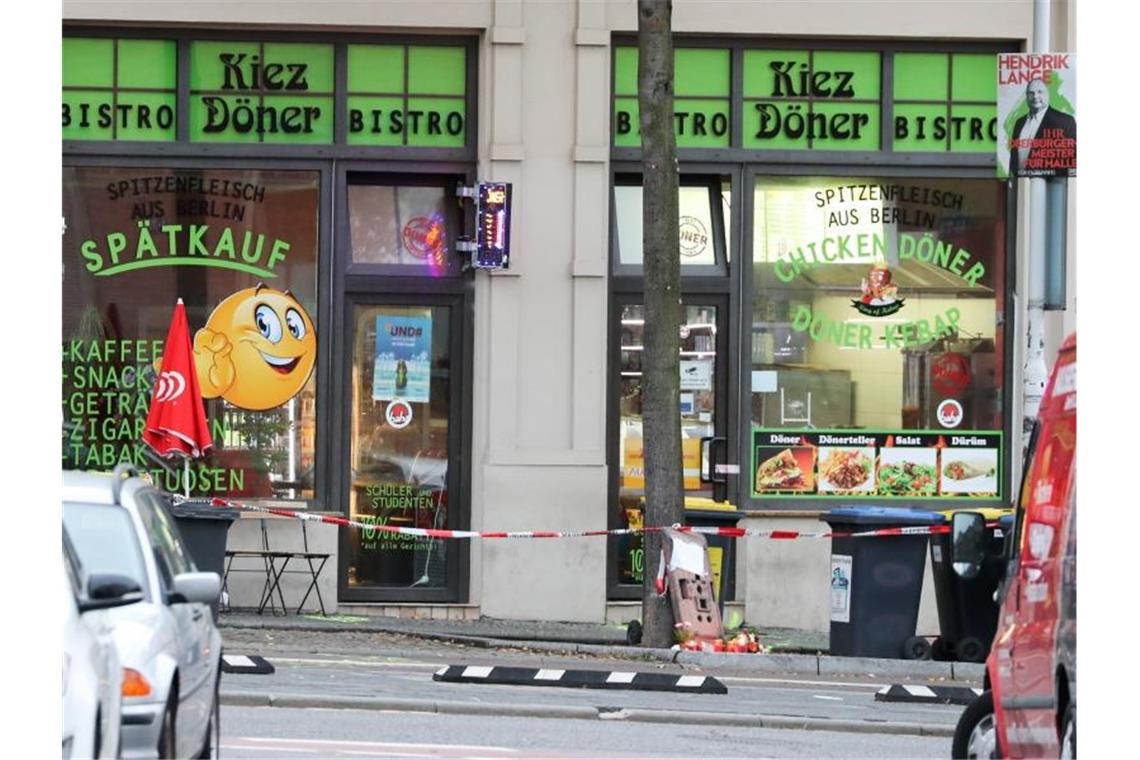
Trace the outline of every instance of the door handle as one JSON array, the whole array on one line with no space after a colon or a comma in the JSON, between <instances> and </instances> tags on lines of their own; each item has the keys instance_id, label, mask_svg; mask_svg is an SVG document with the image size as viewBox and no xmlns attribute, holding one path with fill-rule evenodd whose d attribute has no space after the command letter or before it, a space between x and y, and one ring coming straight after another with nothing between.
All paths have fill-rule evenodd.
<instances>
[{"instance_id":1,"label":"door handle","mask_svg":"<svg viewBox=\"0 0 1140 760\"><path fill-rule=\"evenodd\" d=\"M717 459L715 453L719 443L725 452L727 452L727 438L718 436L716 437L705 437L701 439L701 447L703 452L707 441L708 446L708 453L706 458L708 462L708 467L707 471L702 465L700 476L700 482L718 485L727 485L727 474L718 478L715 472Z\"/></svg>"}]
</instances>

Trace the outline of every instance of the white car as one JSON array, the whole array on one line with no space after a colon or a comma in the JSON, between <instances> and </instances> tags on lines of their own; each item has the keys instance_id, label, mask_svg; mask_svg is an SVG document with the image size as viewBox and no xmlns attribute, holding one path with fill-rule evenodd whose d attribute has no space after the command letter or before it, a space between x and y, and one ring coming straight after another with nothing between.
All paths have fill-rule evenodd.
<instances>
[{"instance_id":1,"label":"white car","mask_svg":"<svg viewBox=\"0 0 1140 760\"><path fill-rule=\"evenodd\" d=\"M62 758L118 758L120 750L120 720L122 672L109 625L94 611L141 601L141 592L134 582L120 576L110 575L87 576L64 530L63 536L63 583L64 603L63 656L63 721Z\"/></svg>"},{"instance_id":2,"label":"white car","mask_svg":"<svg viewBox=\"0 0 1140 760\"><path fill-rule=\"evenodd\" d=\"M121 751L123 758L176 758L216 756L220 737L219 687L222 642L210 606L220 597L221 579L217 573L198 572L158 491L139 478L132 467L120 465L115 474L64 472L63 520L80 560L90 573L112 573L132 579L141 588L142 602L96 613L107 618L123 669Z\"/></svg>"}]
</instances>

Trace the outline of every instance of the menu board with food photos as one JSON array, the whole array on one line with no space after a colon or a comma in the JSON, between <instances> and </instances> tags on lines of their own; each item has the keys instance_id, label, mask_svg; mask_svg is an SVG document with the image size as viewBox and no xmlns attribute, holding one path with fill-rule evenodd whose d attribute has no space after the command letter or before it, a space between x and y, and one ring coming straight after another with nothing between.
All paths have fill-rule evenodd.
<instances>
[{"instance_id":1,"label":"menu board with food photos","mask_svg":"<svg viewBox=\"0 0 1140 760\"><path fill-rule=\"evenodd\" d=\"M817 430L806 432L788 430L754 429L751 448L752 498L828 498L891 500L941 499L994 501L1002 498L1002 436L1001 432L887 431Z\"/></svg>"}]
</instances>

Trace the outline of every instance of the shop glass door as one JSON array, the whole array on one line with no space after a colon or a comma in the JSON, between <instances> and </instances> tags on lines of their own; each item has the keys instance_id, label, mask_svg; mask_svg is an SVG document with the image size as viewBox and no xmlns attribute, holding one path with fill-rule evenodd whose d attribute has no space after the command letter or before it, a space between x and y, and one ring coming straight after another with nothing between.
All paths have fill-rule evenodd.
<instances>
[{"instance_id":1,"label":"shop glass door","mask_svg":"<svg viewBox=\"0 0 1140 760\"><path fill-rule=\"evenodd\" d=\"M456 302L437 298L445 303L422 304L352 303L350 314L352 362L350 367L349 494L350 518L368 525L444 529L451 525L455 470L450 466L455 438L451 414L459 406L451 377L458 310ZM457 581L456 562L450 541L395 534L375 529L354 529L348 533L346 575L348 591L412 589L421 596L451 589Z\"/></svg>"},{"instance_id":2,"label":"shop glass door","mask_svg":"<svg viewBox=\"0 0 1140 760\"><path fill-rule=\"evenodd\" d=\"M725 458L724 390L722 386L726 376L724 319L728 310L720 297L705 297L688 301L683 305L679 343L681 383L678 402L680 406L683 484L686 507L690 509L706 508L726 497L724 476L715 472L714 462ZM615 502L616 520L610 520L620 528L641 528L644 524L644 441L642 429L642 370L644 307L639 303L619 304L618 415L618 459L620 466ZM643 543L640 535L624 535L615 538L617 585L641 587L644 567Z\"/></svg>"}]
</instances>

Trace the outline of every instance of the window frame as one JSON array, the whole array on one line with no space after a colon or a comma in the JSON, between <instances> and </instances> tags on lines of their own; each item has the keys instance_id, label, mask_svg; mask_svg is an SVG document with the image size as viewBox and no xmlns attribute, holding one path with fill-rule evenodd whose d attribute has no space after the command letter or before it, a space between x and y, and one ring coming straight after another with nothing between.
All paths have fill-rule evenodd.
<instances>
[{"instance_id":1,"label":"window frame","mask_svg":"<svg viewBox=\"0 0 1140 760\"><path fill-rule=\"evenodd\" d=\"M703 178L706 184L727 182L730 195L728 206L730 217L726 226L721 204L714 204L712 211L715 220L719 215L720 243L724 248L717 259L726 263L724 271L712 266L681 266L681 297L683 302L695 305L703 298L719 299L725 306L724 330L717 333L717 414L722 414L727 442L724 462L738 461L738 425L734 382L739 373L740 357L730 340L739 330L740 316L739 257L729 253L741 250L742 216L742 167L736 163L682 162L680 174L682 181L688 177ZM610 530L624 527L618 520L616 505L620 490L619 437L621 433L620 402L620 310L623 305L644 302L644 279L642 266L616 266L617 228L612 187L617 176L641 176L641 163L611 161L609 197L610 219L607 255L610 259L606 310L606 376L605 437L607 469L606 524ZM607 538L606 558L607 600L640 599L640 585L618 583L616 542ZM727 499L740 507L733 480L736 476L729 474L726 489ZM735 557L723 568L725 573L735 566Z\"/></svg>"},{"instance_id":2,"label":"window frame","mask_svg":"<svg viewBox=\"0 0 1140 760\"><path fill-rule=\"evenodd\" d=\"M1016 249L1014 243L1016 226L1017 182L1007 182L1004 208L996 211L1004 216L1004 250L996 253L995 260L1003 264L1004 308L997 311L995 328L1003 328L1003 342L995 341L995 349L1005 356L999 396L1001 405L1003 444L1000 458L1001 470L1000 493L996 498L965 502L951 498L914 500L892 499L891 507L934 509L1005 506L1011 501L1012 472L1014 440L1012 435L1013 405L1010 400L1013 383L1015 336L1012 327L1015 315ZM766 176L812 177L825 175L829 177L862 177L907 180L969 179L994 179L991 167L980 166L951 168L880 166L868 163L827 166L792 164L780 165L754 162L744 168L743 214L748 223L742 225L740 266L741 274L741 314L751 314L751 307L757 296L752 262L754 209L754 190L757 179ZM806 501L801 498L776 497L757 499L751 497L751 474L742 458L738 480L739 508L749 512L768 512L808 511L822 513L843 501L843 497ZM737 380L739 392L734 397L738 417L749 402L751 364L742 360ZM739 426L740 436L737 444L742 457L751 449L751 422L742 418ZM743 335L737 335L736 348L744 347ZM743 331L744 316L739 323Z\"/></svg>"},{"instance_id":3,"label":"window frame","mask_svg":"<svg viewBox=\"0 0 1140 760\"><path fill-rule=\"evenodd\" d=\"M463 391L472 387L474 380L474 305L476 286L475 270L467 267L456 276L435 277L411 276L406 271L392 277L392 265L352 263L348 231L347 174L352 173L407 184L410 178L451 188L461 185L471 186L477 179L474 164L379 161L361 161L352 163L338 162L335 168L336 250L332 252L331 293L336 300L331 373L333 407L327 420L331 430L325 449L329 458L328 485L333 503L344 505L340 511L347 516L351 478L347 468L337 464L351 461L350 419L351 395L353 308L358 305L451 306L450 347L454 376L449 439L449 482L456 485L449 493L449 524L457 530L470 526L471 506L473 393ZM343 532L338 540L338 598L344 602L439 603L466 603L470 590L470 542L461 541L450 559L446 586L429 589L391 587L349 588L347 581L348 553L347 535ZM465 229L473 229L474 213L471 203L465 203L461 221ZM490 275L512 277L513 272Z\"/></svg>"},{"instance_id":4,"label":"window frame","mask_svg":"<svg viewBox=\"0 0 1140 760\"><path fill-rule=\"evenodd\" d=\"M479 34L402 34L365 31L288 31L261 29L213 29L155 25L128 29L65 21L62 36L74 37L175 40L177 60L177 117L173 142L93 140L64 140L61 147L63 165L124 167L257 168L320 171L316 308L312 315L318 326L316 421L316 456L312 499L291 504L296 508L348 513L342 495L346 475L340 466L345 454L339 424L347 393L351 392L341 360L345 344L344 331L352 299L388 296L394 299L452 299L460 328L453 330L452 340L461 348L452 352L457 364L456 385L466 390L474 386L475 272L469 271L455 277L389 276L375 270L348 269L344 252L347 235L346 172L375 172L406 176L445 175L471 187L476 180L480 145L482 45ZM189 143L189 41L243 41L334 44L335 108L334 139L332 144ZM348 96L347 45L375 44L464 46L467 52L465 77L466 139L463 147L360 146L347 144L346 104ZM451 411L453 469L458 487L450 506L456 527L469 527L472 475L473 395L465 391ZM436 602L466 602L470 592L470 542L460 542L453 564L459 575L447 587L448 598L426 598L421 594L375 601ZM474 210L468 202L461 218L463 229L474 229ZM515 272L501 272L490 276L516 276Z\"/></svg>"},{"instance_id":5,"label":"window frame","mask_svg":"<svg viewBox=\"0 0 1140 760\"><path fill-rule=\"evenodd\" d=\"M990 153L895 151L892 132L894 53L998 53L1015 51L1012 43L997 41L903 40L842 40L796 37L773 39L734 38L726 39L681 35L673 43L678 47L730 49L731 78L730 146L742 145L743 59L746 50L876 51L881 54L880 109L881 134L878 151L773 150L678 148L677 153L680 175L703 173L733 176L732 220L725 243L731 263L727 278L695 278L682 271L682 295L729 289L732 339L730 361L728 462L740 462L741 472L727 475L729 497L743 513L821 514L830 504L751 498L751 478L741 456L750 449L750 424L741 417L750 396L750 364L740 360L746 311L750 316L754 295L752 252L755 183L757 175L897 177L901 179L996 178L996 156ZM1011 497L1014 436L1012 406L1015 346L1014 323L1016 312L1016 245L1018 182L1006 181L1004 256L997 254L1005 269L1002 298L1005 307L997 313L1005 338L996 348L1004 357L1001 395L1003 444L1001 486L1007 503ZM616 68L610 55L610 121L608 136L611 167L610 222L610 320L614 297L642 291L641 273L623 270L615 253L615 221L612 187L618 174L641 172L642 150L638 147L614 147L612 135ZM616 467L615 424L612 411L607 414L607 452L611 470ZM611 51L620 46L636 46L636 36L616 33L611 40ZM941 502L908 503L901 499L897 505L936 508ZM613 362L621 360L611 347L606 376L613 376ZM616 390L611 384L607 409L616 409ZM980 500L971 506L987 506Z\"/></svg>"},{"instance_id":6,"label":"window frame","mask_svg":"<svg viewBox=\"0 0 1140 760\"><path fill-rule=\"evenodd\" d=\"M470 204L462 204L456 190L463 181L464 172L439 170L429 171L366 169L359 166L350 166L338 175L338 190L343 191L343 202L337 206L344 209L343 222L338 228L346 245L336 258L346 278L369 277L385 277L417 280L442 281L462 280L471 276L468 254L461 254L456 248L464 230L469 228L465 223L465 212ZM447 216L447 233L451 241L449 256L458 257L460 262L454 271L434 277L424 274L422 268L404 264L361 262L353 260L351 233L351 208L348 196L348 188L354 186L409 187L440 188L444 193L444 204L455 206Z\"/></svg>"},{"instance_id":7,"label":"window frame","mask_svg":"<svg viewBox=\"0 0 1140 760\"><path fill-rule=\"evenodd\" d=\"M322 443L331 433L332 427L327 418L332 406L330 393L322 390L331 379L333 309L331 283L327 273L331 268L332 230L331 213L333 201L332 167L328 162L303 160L294 161L248 158L229 160L213 158L194 158L141 150L133 156L71 156L65 150L62 159L62 167L127 168L148 168L234 171L249 170L309 171L318 172L316 279L314 289L317 306L312 316L317 329L317 359L313 371L317 383L315 419L316 433L313 491L313 498L288 500L296 508L321 509L327 502L328 455L321 457ZM279 503L282 499L268 499Z\"/></svg>"},{"instance_id":8,"label":"window frame","mask_svg":"<svg viewBox=\"0 0 1140 760\"><path fill-rule=\"evenodd\" d=\"M450 356L448 453L448 529L461 529L470 524L470 429L471 395L463 390L470 387L472 366L468 352L467 332L472 329L472 320L463 312L468 303L460 294L385 293L375 290L371 292L351 291L344 293L342 308L345 328L340 332L345 346L338 363L344 382L338 387L343 399L336 420L339 432L331 444L340 454L337 461L352 462L352 439L351 398L353 390L349 384L354 358L352 341L355 337L355 310L359 307L379 306L450 307L448 346ZM451 542L448 549L446 581L444 585L421 588L398 586L349 587L348 580L352 538L347 531L339 531L337 553L338 599L347 604L362 602L380 602L463 603L467 598L470 574L470 541ZM350 468L341 467L335 474L339 500L347 516L352 485Z\"/></svg>"},{"instance_id":9,"label":"window frame","mask_svg":"<svg viewBox=\"0 0 1140 760\"><path fill-rule=\"evenodd\" d=\"M729 276L731 260L724 214L723 183L728 178L730 194L732 185L730 175L698 172L682 172L679 177L679 188L706 187L708 192L714 259L713 264L686 264L682 254L681 263L681 278L697 277L720 278ZM628 277L643 278L643 264L624 263L621 259L616 187L644 187L640 180L640 172L615 172L611 174L610 197L610 244L611 274L615 277ZM731 223L732 197L728 202Z\"/></svg>"}]
</instances>

